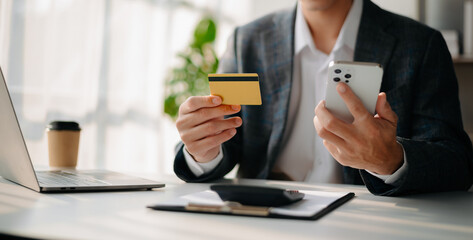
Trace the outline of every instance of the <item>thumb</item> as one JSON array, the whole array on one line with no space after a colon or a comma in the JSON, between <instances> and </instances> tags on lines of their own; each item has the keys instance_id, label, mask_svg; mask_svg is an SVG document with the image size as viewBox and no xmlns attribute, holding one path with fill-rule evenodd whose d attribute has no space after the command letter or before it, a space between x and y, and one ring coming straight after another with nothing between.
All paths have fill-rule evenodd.
<instances>
[{"instance_id":1,"label":"thumb","mask_svg":"<svg viewBox=\"0 0 473 240\"><path fill-rule=\"evenodd\" d=\"M387 100L386 94L383 92L378 95L378 98L376 106L376 111L378 116L388 121L393 123L397 123L397 116L395 112L393 111L390 105Z\"/></svg>"}]
</instances>

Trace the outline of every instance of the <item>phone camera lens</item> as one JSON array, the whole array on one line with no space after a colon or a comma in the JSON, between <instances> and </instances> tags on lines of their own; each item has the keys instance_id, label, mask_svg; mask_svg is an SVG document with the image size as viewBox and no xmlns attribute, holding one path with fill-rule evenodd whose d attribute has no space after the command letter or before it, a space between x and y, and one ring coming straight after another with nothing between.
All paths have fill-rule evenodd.
<instances>
[{"instance_id":1,"label":"phone camera lens","mask_svg":"<svg viewBox=\"0 0 473 240\"><path fill-rule=\"evenodd\" d=\"M341 70L340 69L336 69L333 71L337 74L341 73Z\"/></svg>"},{"instance_id":2,"label":"phone camera lens","mask_svg":"<svg viewBox=\"0 0 473 240\"><path fill-rule=\"evenodd\" d=\"M340 80L340 78L336 77L333 79L335 82L339 82Z\"/></svg>"},{"instance_id":3,"label":"phone camera lens","mask_svg":"<svg viewBox=\"0 0 473 240\"><path fill-rule=\"evenodd\" d=\"M346 74L345 77L346 78L348 79L351 78L351 74Z\"/></svg>"},{"instance_id":4,"label":"phone camera lens","mask_svg":"<svg viewBox=\"0 0 473 240\"><path fill-rule=\"evenodd\" d=\"M349 83L349 80L345 80L346 83Z\"/></svg>"}]
</instances>

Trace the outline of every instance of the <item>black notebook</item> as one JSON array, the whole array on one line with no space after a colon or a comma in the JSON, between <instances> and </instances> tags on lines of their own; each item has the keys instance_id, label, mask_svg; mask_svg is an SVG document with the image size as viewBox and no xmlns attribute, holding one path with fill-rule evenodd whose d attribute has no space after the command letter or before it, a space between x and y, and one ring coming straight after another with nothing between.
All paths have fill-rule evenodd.
<instances>
[{"instance_id":1,"label":"black notebook","mask_svg":"<svg viewBox=\"0 0 473 240\"><path fill-rule=\"evenodd\" d=\"M215 191L208 190L182 196L171 201L163 202L153 205L147 207L155 210L184 212L227 215L246 216L273 218L295 219L306 220L316 220L350 200L356 195L351 192L335 192L313 191L298 191L304 194L304 198L301 200L288 205L275 207L253 206L244 205L234 202L224 202Z\"/></svg>"}]
</instances>

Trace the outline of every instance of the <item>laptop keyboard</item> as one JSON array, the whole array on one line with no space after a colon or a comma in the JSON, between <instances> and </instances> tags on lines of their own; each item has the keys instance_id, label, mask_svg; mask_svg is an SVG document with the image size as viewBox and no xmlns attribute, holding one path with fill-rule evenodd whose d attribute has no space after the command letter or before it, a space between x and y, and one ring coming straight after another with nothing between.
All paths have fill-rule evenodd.
<instances>
[{"instance_id":1,"label":"laptop keyboard","mask_svg":"<svg viewBox=\"0 0 473 240\"><path fill-rule=\"evenodd\" d=\"M40 185L47 186L97 186L110 185L110 183L97 179L91 176L62 171L43 171L41 172L36 172L37 177Z\"/></svg>"}]
</instances>

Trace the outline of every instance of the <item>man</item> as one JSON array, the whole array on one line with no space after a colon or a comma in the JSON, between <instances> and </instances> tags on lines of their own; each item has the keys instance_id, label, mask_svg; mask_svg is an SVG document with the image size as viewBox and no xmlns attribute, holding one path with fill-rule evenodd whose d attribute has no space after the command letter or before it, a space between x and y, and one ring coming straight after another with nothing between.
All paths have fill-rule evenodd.
<instances>
[{"instance_id":1,"label":"man","mask_svg":"<svg viewBox=\"0 0 473 240\"><path fill-rule=\"evenodd\" d=\"M295 11L276 13L236 29L228 44L228 49L220 64L220 72L259 73L263 102L263 106L233 106L221 105L221 99L216 96L192 97L182 104L176 125L184 142L178 146L174 167L176 174L187 182L201 182L221 179L239 163L238 176L246 178L281 179L314 182L365 184L372 193L380 195L399 195L412 193L469 189L473 178L472 145L462 126L457 83L450 55L439 32L406 18L384 11L368 0L301 0ZM356 120L351 124L347 124L336 118L325 108L324 95L328 63L334 60L376 62L384 67L384 75L375 116L371 116L346 84L340 83L336 88ZM229 118L224 115L235 115Z\"/></svg>"}]
</instances>

